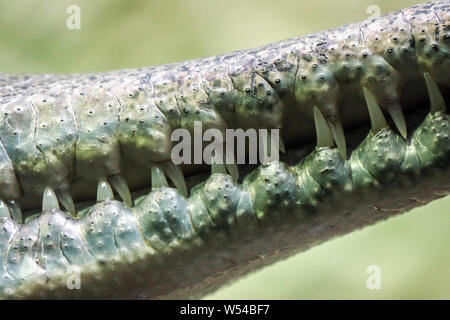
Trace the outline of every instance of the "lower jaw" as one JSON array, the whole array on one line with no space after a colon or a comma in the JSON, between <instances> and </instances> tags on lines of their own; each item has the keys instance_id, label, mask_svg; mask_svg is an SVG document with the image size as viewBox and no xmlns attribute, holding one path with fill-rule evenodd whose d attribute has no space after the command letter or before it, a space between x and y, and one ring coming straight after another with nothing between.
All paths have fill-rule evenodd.
<instances>
[{"instance_id":1,"label":"lower jaw","mask_svg":"<svg viewBox=\"0 0 450 320\"><path fill-rule=\"evenodd\" d=\"M260 224L257 228L237 227L227 234L219 233L209 236L206 240L207 246L199 250L194 246L187 246L189 249L176 249L158 256L148 256L134 260L122 259L118 262L109 262L105 265L95 265L95 272L91 269L83 270L80 290L67 290L66 285L66 277L54 277L47 283L37 282L33 285L16 292L16 298L39 299L104 299L108 298L129 299L176 299L199 298L248 273L335 238L400 214L444 196L450 194L450 165L443 170L433 171L417 180L414 185L408 184L406 189L399 185L388 188L372 189L370 197L361 198L361 194L357 195L344 195L337 194L323 201L318 205L315 213L300 210L293 214L287 213L281 222Z\"/></svg>"}]
</instances>

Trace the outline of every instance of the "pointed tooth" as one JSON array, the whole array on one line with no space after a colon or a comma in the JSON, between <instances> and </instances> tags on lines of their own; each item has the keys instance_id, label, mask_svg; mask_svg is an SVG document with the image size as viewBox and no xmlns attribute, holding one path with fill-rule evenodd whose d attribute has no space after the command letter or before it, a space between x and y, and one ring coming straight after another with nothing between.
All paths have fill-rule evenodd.
<instances>
[{"instance_id":1,"label":"pointed tooth","mask_svg":"<svg viewBox=\"0 0 450 320\"><path fill-rule=\"evenodd\" d=\"M396 104L394 105L390 105L387 109L387 110L395 124L398 130L404 139L408 138L407 137L407 130L406 123L403 112L400 105Z\"/></svg>"},{"instance_id":2,"label":"pointed tooth","mask_svg":"<svg viewBox=\"0 0 450 320\"><path fill-rule=\"evenodd\" d=\"M23 218L22 212L20 207L16 200L10 200L7 202L8 208L9 206L10 214L12 219L19 223L23 223L24 219Z\"/></svg>"},{"instance_id":3,"label":"pointed tooth","mask_svg":"<svg viewBox=\"0 0 450 320\"><path fill-rule=\"evenodd\" d=\"M71 195L69 190L65 189L60 190L56 191L56 195L58 200L71 215L76 217L77 215L73 199Z\"/></svg>"},{"instance_id":4,"label":"pointed tooth","mask_svg":"<svg viewBox=\"0 0 450 320\"><path fill-rule=\"evenodd\" d=\"M424 75L429 96L430 104L430 111L433 112L444 112L446 111L446 107L445 100L444 100L439 88L434 80L430 74L426 72Z\"/></svg>"},{"instance_id":5,"label":"pointed tooth","mask_svg":"<svg viewBox=\"0 0 450 320\"><path fill-rule=\"evenodd\" d=\"M132 207L132 199L131 195L130 190L125 179L122 175L118 174L119 175L110 176L108 179L111 184L112 188L118 193L127 206Z\"/></svg>"},{"instance_id":6,"label":"pointed tooth","mask_svg":"<svg viewBox=\"0 0 450 320\"><path fill-rule=\"evenodd\" d=\"M0 218L10 218L10 213L9 209L5 203L0 198Z\"/></svg>"},{"instance_id":7,"label":"pointed tooth","mask_svg":"<svg viewBox=\"0 0 450 320\"><path fill-rule=\"evenodd\" d=\"M225 152L229 152L233 158L232 159L228 159L228 153L227 154L225 158L226 159L225 164L227 170L230 176L232 177L233 181L237 181L239 177L239 173L237 163L236 165L236 160L234 157L234 150L228 150ZM228 163L227 164L228 160L232 160L232 163Z\"/></svg>"},{"instance_id":8,"label":"pointed tooth","mask_svg":"<svg viewBox=\"0 0 450 320\"><path fill-rule=\"evenodd\" d=\"M59 203L57 198L54 192L51 187L46 187L43 194L42 211L44 213L48 211L51 211L55 209L59 209Z\"/></svg>"},{"instance_id":9,"label":"pointed tooth","mask_svg":"<svg viewBox=\"0 0 450 320\"><path fill-rule=\"evenodd\" d=\"M287 152L285 150L285 146L283 141L281 137L280 136L279 143L279 150L283 153Z\"/></svg>"},{"instance_id":10,"label":"pointed tooth","mask_svg":"<svg viewBox=\"0 0 450 320\"><path fill-rule=\"evenodd\" d=\"M186 184L181 168L175 165L170 161L166 161L168 162L163 163L162 168L169 178L174 184L180 193L182 195L186 197L188 196L188 194Z\"/></svg>"},{"instance_id":11,"label":"pointed tooth","mask_svg":"<svg viewBox=\"0 0 450 320\"><path fill-rule=\"evenodd\" d=\"M106 201L104 200L111 199L109 200L114 199L114 197L113 192L111 187L105 178L100 178L98 185L97 192L97 202Z\"/></svg>"},{"instance_id":12,"label":"pointed tooth","mask_svg":"<svg viewBox=\"0 0 450 320\"><path fill-rule=\"evenodd\" d=\"M334 143L331 131L321 111L315 106L314 107L314 117L316 130L317 142L317 146L318 148L323 147L329 147L334 145Z\"/></svg>"},{"instance_id":13,"label":"pointed tooth","mask_svg":"<svg viewBox=\"0 0 450 320\"><path fill-rule=\"evenodd\" d=\"M328 124L330 128L332 135L338 149L339 149L341 155L345 160L347 156L347 151L346 140L341 120L337 117L333 118L335 119L327 119Z\"/></svg>"},{"instance_id":14,"label":"pointed tooth","mask_svg":"<svg viewBox=\"0 0 450 320\"><path fill-rule=\"evenodd\" d=\"M217 174L215 173L223 174L227 174L227 172L223 159L219 159L221 158L218 156L214 155L211 160L211 170L212 174Z\"/></svg>"},{"instance_id":15,"label":"pointed tooth","mask_svg":"<svg viewBox=\"0 0 450 320\"><path fill-rule=\"evenodd\" d=\"M364 95L367 105L370 117L371 122L371 126L373 133L377 133L378 132L382 129L388 127L387 121L386 120L376 100L376 99L370 91L364 87L363 90Z\"/></svg>"},{"instance_id":16,"label":"pointed tooth","mask_svg":"<svg viewBox=\"0 0 450 320\"><path fill-rule=\"evenodd\" d=\"M237 181L239 177L239 173L237 164L236 163L228 164L226 163L225 165L228 172L231 177L232 177L233 181Z\"/></svg>"},{"instance_id":17,"label":"pointed tooth","mask_svg":"<svg viewBox=\"0 0 450 320\"><path fill-rule=\"evenodd\" d=\"M163 187L168 187L168 183L164 172L158 165L154 165L151 169L151 184L152 190Z\"/></svg>"}]
</instances>

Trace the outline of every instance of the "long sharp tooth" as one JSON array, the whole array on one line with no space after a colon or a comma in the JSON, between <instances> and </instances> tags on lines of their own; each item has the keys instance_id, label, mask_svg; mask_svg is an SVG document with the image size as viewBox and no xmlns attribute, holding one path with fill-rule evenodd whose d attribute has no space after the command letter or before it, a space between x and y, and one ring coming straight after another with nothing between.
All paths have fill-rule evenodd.
<instances>
[{"instance_id":1,"label":"long sharp tooth","mask_svg":"<svg viewBox=\"0 0 450 320\"><path fill-rule=\"evenodd\" d=\"M333 138L340 153L343 158L346 159L347 155L347 151L346 140L344 132L342 123L339 117L335 117L331 118L328 118L327 121L331 131Z\"/></svg>"},{"instance_id":2,"label":"long sharp tooth","mask_svg":"<svg viewBox=\"0 0 450 320\"><path fill-rule=\"evenodd\" d=\"M406 123L403 112L400 105L396 104L392 105L390 105L387 109L398 130L404 139L408 138L407 137L407 130Z\"/></svg>"},{"instance_id":3,"label":"long sharp tooth","mask_svg":"<svg viewBox=\"0 0 450 320\"><path fill-rule=\"evenodd\" d=\"M46 187L43 194L42 211L43 213L54 210L55 209L59 209L59 203L55 194L51 187Z\"/></svg>"},{"instance_id":4,"label":"long sharp tooth","mask_svg":"<svg viewBox=\"0 0 450 320\"><path fill-rule=\"evenodd\" d=\"M175 165L170 161L168 161L162 164L162 168L169 178L174 184L182 196L183 194L186 198L188 194L186 184L181 168Z\"/></svg>"},{"instance_id":5,"label":"long sharp tooth","mask_svg":"<svg viewBox=\"0 0 450 320\"><path fill-rule=\"evenodd\" d=\"M76 216L78 216L77 215L73 199L71 195L69 190L65 189L60 190L56 191L56 195L58 200L71 215Z\"/></svg>"},{"instance_id":6,"label":"long sharp tooth","mask_svg":"<svg viewBox=\"0 0 450 320\"><path fill-rule=\"evenodd\" d=\"M234 181L237 181L239 177L239 173L238 168L236 163L232 163L230 164L226 163L225 165L228 172Z\"/></svg>"},{"instance_id":7,"label":"long sharp tooth","mask_svg":"<svg viewBox=\"0 0 450 320\"><path fill-rule=\"evenodd\" d=\"M163 170L157 165L153 165L151 169L151 184L152 190L163 187L168 187L168 183L165 175Z\"/></svg>"},{"instance_id":8,"label":"long sharp tooth","mask_svg":"<svg viewBox=\"0 0 450 320\"><path fill-rule=\"evenodd\" d=\"M10 211L11 217L12 219L16 221L16 222L23 223L24 219L23 218L22 211L20 207L20 206L16 200L9 200L7 203L8 206Z\"/></svg>"},{"instance_id":9,"label":"long sharp tooth","mask_svg":"<svg viewBox=\"0 0 450 320\"><path fill-rule=\"evenodd\" d=\"M279 139L279 150L283 153L287 152L285 150L285 146L283 141L281 137Z\"/></svg>"},{"instance_id":10,"label":"long sharp tooth","mask_svg":"<svg viewBox=\"0 0 450 320\"><path fill-rule=\"evenodd\" d=\"M106 201L104 200L110 199L114 199L113 191L112 191L111 187L105 178L100 178L98 185L97 192L97 202Z\"/></svg>"},{"instance_id":11,"label":"long sharp tooth","mask_svg":"<svg viewBox=\"0 0 450 320\"><path fill-rule=\"evenodd\" d=\"M234 156L234 150L226 150L226 154L224 164L225 162L225 166L229 174L235 182L236 181L237 181L239 177L239 173L238 168L236 163L236 159Z\"/></svg>"},{"instance_id":12,"label":"long sharp tooth","mask_svg":"<svg viewBox=\"0 0 450 320\"><path fill-rule=\"evenodd\" d=\"M220 156L216 155L214 155L211 160L211 170L212 174L218 173L221 174L227 174L227 172L223 159L220 159Z\"/></svg>"},{"instance_id":13,"label":"long sharp tooth","mask_svg":"<svg viewBox=\"0 0 450 320\"><path fill-rule=\"evenodd\" d=\"M120 196L127 206L132 207L132 199L131 194L129 188L125 179L122 175L116 175L108 177L108 179L114 189Z\"/></svg>"},{"instance_id":14,"label":"long sharp tooth","mask_svg":"<svg viewBox=\"0 0 450 320\"><path fill-rule=\"evenodd\" d=\"M0 198L0 218L10 218L10 213L9 209L5 203Z\"/></svg>"},{"instance_id":15,"label":"long sharp tooth","mask_svg":"<svg viewBox=\"0 0 450 320\"><path fill-rule=\"evenodd\" d=\"M314 107L314 117L316 129L317 143L317 147L329 147L334 145L334 142L332 134L330 129L321 111L315 106Z\"/></svg>"},{"instance_id":16,"label":"long sharp tooth","mask_svg":"<svg viewBox=\"0 0 450 320\"><path fill-rule=\"evenodd\" d=\"M368 89L364 88L363 87L363 91L364 95L367 105L371 122L371 126L373 133L377 133L378 132L384 128L388 127L387 121L386 120L377 102L375 97L373 95Z\"/></svg>"},{"instance_id":17,"label":"long sharp tooth","mask_svg":"<svg viewBox=\"0 0 450 320\"><path fill-rule=\"evenodd\" d=\"M446 110L446 106L445 101L441 93L439 88L434 80L430 74L426 72L425 74L424 72L424 77L426 82L427 90L429 95L430 105L430 111L433 112L445 112Z\"/></svg>"}]
</instances>

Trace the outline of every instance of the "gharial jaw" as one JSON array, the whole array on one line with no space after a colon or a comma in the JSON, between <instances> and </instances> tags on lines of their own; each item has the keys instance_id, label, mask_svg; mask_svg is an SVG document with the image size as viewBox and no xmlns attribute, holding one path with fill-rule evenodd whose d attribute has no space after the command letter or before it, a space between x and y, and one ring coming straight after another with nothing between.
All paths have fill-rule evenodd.
<instances>
[{"instance_id":1,"label":"gharial jaw","mask_svg":"<svg viewBox=\"0 0 450 320\"><path fill-rule=\"evenodd\" d=\"M256 50L165 67L149 68L145 77L149 86L160 82L148 76L151 70L156 78L164 78L170 70L180 72L172 83L182 80L180 95L170 93L175 87L162 83L172 89L151 89L177 101L177 107L186 115L171 119L168 105L152 96L157 109L139 104L150 97L135 87L138 72L124 73L125 85L111 86L114 92L130 92L129 97L114 94L122 109L108 113L108 103L94 116L89 116L92 104L113 101L89 95L87 102L77 96L78 115L85 111L85 119L75 121L79 140L86 139L89 143L74 146L80 166L99 168L101 175L97 184L97 203L90 204L75 217L59 209L60 202L69 212L75 213L72 198L61 175L49 182L37 180L55 163L61 168L60 145L37 148L43 155L57 155L44 164L44 170L33 176L26 165L12 167L19 177L43 190L42 212L21 224L11 218L15 213L7 195L14 195L13 181L3 182L0 214L2 218L0 284L4 298L161 298L196 297L212 290L230 279L336 236L400 213L449 193L450 126L445 101L449 99L448 20L448 2L421 5L381 18L381 22L392 22L387 46L378 43L375 20L327 32L329 47L318 46L324 34L317 34L306 40L291 40ZM281 128L286 145L316 135L316 146L307 157L310 147L288 148L284 159L289 163L264 163L253 171L241 166L242 184L236 181L235 167L213 163L211 176L189 179L190 197L179 167L154 157L155 141L142 140L142 135L130 135L129 122L139 121L141 106L148 116L143 123L167 140L166 124L188 128L199 118L205 125L222 129L230 127ZM150 193L132 197L127 186L128 181L117 168L118 146L136 152L137 162L150 158L152 189ZM21 129L19 139L0 130L2 141L8 146L6 156L21 160L22 153L11 155L12 146L34 147L39 140L20 139L26 124L11 121L39 115L37 122L47 125L45 113L55 106L42 104L33 97L30 113L20 118L21 110L3 116L2 121ZM215 83L212 70L226 58L235 61L227 72L233 88L225 89L223 80ZM211 108L204 105L197 110L198 92L192 82L200 76L209 89L203 89L212 104ZM120 112L117 141L113 141L107 124ZM370 118L371 129L365 139L356 131L342 128L368 123ZM72 266L79 269L80 290L69 290L69 282L75 280ZM362 27L366 28L364 41L351 39ZM191 78L188 71L198 65L203 71ZM262 66L254 63L253 56L266 59ZM303 116L302 130L295 120L300 112ZM40 131L46 137L62 130L50 131ZM102 77L114 83L119 81L107 74ZM176 188L169 188L166 175L174 182ZM124 201L114 200L114 189ZM383 110L391 116L392 124L386 120ZM96 147L108 157L96 154ZM105 133L105 139L99 139L98 133ZM427 96L431 107L427 113ZM95 148L82 149L93 143ZM278 63L276 51L282 54ZM6 93L3 100L11 103ZM285 71L282 64L291 65ZM14 101L9 107L18 107Z\"/></svg>"},{"instance_id":2,"label":"gharial jaw","mask_svg":"<svg viewBox=\"0 0 450 320\"><path fill-rule=\"evenodd\" d=\"M99 178L105 177L126 202L130 203L129 188L134 191L148 186L150 182L148 173L156 162L181 191L185 186L179 166L173 166L171 154L174 144L170 137L177 128L193 131L196 121L200 121L205 129L212 128L223 130L228 128L281 129L282 145L288 147L312 141L315 135L313 105L317 106L326 118L338 147L344 156L347 152L344 131L368 122L362 87L370 89L383 109L394 121L399 131L405 137L405 120L403 113L408 108L421 107L428 102L422 73L429 72L446 95L449 86L448 1L418 5L378 18L294 39L285 40L254 49L167 65L93 74L55 75L0 75L0 159L1 167L0 196L14 211L35 212L40 206L40 199L46 187L51 187L66 210L76 214L74 203L94 199ZM197 164L180 168L188 175L200 169Z\"/></svg>"}]
</instances>

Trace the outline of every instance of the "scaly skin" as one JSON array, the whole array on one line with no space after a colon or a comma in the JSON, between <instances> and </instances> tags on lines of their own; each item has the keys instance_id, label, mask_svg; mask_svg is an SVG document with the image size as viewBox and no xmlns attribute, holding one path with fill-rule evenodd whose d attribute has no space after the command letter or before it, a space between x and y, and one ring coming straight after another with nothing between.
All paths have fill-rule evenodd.
<instances>
[{"instance_id":1,"label":"scaly skin","mask_svg":"<svg viewBox=\"0 0 450 320\"><path fill-rule=\"evenodd\" d=\"M197 297L216 288L225 281L331 238L407 210L449 193L449 120L445 110L435 106L424 119L428 97L423 75L426 71L447 100L449 93L449 1L420 5L373 20L245 51L171 65L91 75L56 76L52 75L4 76L0 80L0 136L2 144L0 151L0 197L17 213L16 201L25 210L35 210L45 188L43 212L20 226L3 209L3 232L0 245L2 258L0 286L4 298L131 298ZM292 168L282 163L264 164L246 176L241 185L228 175L229 168L217 167L208 179L192 188L189 197L183 197L183 186L170 164L170 132L179 127L193 131L193 121L202 121L204 128L281 128L284 142L289 146L308 143L318 128L319 146L302 161L297 148L289 150L286 157ZM165 172L175 183L179 190L159 184L147 195L135 196L133 208L113 199L107 183L103 178L124 177L134 191L144 185L149 167L154 177L163 177ZM399 132L405 137L406 124L402 122L402 107L406 113L409 135L408 141L393 132L380 117L371 113L372 129L362 143L355 131L344 138L341 122L348 128L367 124L369 119L364 100L363 87L378 105L392 116ZM100 201L81 210L79 220L61 211L51 189L73 195L76 200L93 199L99 178L101 194ZM70 265L81 267L81 290L69 290L66 285ZM347 160L347 146L357 146ZM429 98L440 96L434 90ZM301 147L303 155L309 147ZM191 173L195 166L184 170Z\"/></svg>"}]
</instances>

